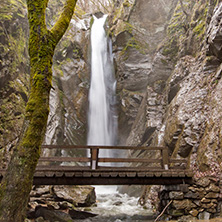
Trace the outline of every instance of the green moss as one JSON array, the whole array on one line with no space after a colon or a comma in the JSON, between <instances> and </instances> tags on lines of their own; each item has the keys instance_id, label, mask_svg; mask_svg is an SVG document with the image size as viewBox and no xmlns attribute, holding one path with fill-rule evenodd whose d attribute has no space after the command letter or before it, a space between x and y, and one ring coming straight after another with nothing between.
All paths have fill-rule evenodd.
<instances>
[{"instance_id":1,"label":"green moss","mask_svg":"<svg viewBox=\"0 0 222 222\"><path fill-rule=\"evenodd\" d=\"M193 30L194 34L197 35L198 38L204 37L203 36L205 33L206 28L205 27L205 21L201 21Z\"/></svg>"},{"instance_id":2,"label":"green moss","mask_svg":"<svg viewBox=\"0 0 222 222\"><path fill-rule=\"evenodd\" d=\"M170 57L171 60L174 61L176 60L176 57L179 50L179 46L178 43L177 38L174 38L174 37L164 45L162 52L163 55L166 56Z\"/></svg>"},{"instance_id":3,"label":"green moss","mask_svg":"<svg viewBox=\"0 0 222 222\"><path fill-rule=\"evenodd\" d=\"M117 32L120 33L126 32L133 37L129 38L124 47L122 51L121 50L121 54L125 56L125 59L127 59L127 52L129 48L133 48L140 52L142 54L146 54L146 50L150 49L149 48L149 45L145 42L141 42L135 33L137 33L138 32L136 28L131 24L128 22L122 22L122 26L121 24Z\"/></svg>"},{"instance_id":4,"label":"green moss","mask_svg":"<svg viewBox=\"0 0 222 222\"><path fill-rule=\"evenodd\" d=\"M188 28L188 24L186 15L182 10L182 8L180 3L179 1L175 9L169 25L167 29L167 34L168 38L166 42L163 47L162 51L163 55L167 56L173 61L175 61L179 50L179 44L180 38L177 37L180 36L184 36L185 33L187 28ZM189 6L189 2L184 2L183 8L184 6L186 10Z\"/></svg>"},{"instance_id":5,"label":"green moss","mask_svg":"<svg viewBox=\"0 0 222 222\"><path fill-rule=\"evenodd\" d=\"M130 38L126 44L126 45L122 51L122 53L125 53L126 52L128 48L133 48L137 50L142 54L145 54L144 48L142 44L138 41L134 38L136 37L131 37L133 38Z\"/></svg>"},{"instance_id":6,"label":"green moss","mask_svg":"<svg viewBox=\"0 0 222 222\"><path fill-rule=\"evenodd\" d=\"M168 61L164 59L161 58L161 60L162 64L167 65L168 65Z\"/></svg>"},{"instance_id":7,"label":"green moss","mask_svg":"<svg viewBox=\"0 0 222 222\"><path fill-rule=\"evenodd\" d=\"M123 2L123 6L126 7L132 7L132 4L128 1L130 0L126 0Z\"/></svg>"},{"instance_id":8,"label":"green moss","mask_svg":"<svg viewBox=\"0 0 222 222\"><path fill-rule=\"evenodd\" d=\"M91 17L90 22L90 28L91 30L94 20L94 19L95 18Z\"/></svg>"}]
</instances>

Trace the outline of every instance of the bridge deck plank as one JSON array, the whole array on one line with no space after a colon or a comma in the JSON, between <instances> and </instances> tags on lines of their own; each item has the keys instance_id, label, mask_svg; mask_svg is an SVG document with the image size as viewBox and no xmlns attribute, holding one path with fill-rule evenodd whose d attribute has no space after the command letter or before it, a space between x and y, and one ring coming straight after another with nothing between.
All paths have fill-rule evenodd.
<instances>
[{"instance_id":1,"label":"bridge deck plank","mask_svg":"<svg viewBox=\"0 0 222 222\"><path fill-rule=\"evenodd\" d=\"M47 177L61 177L64 175L67 177L74 177L72 176L79 177L126 177L124 176L131 177L192 177L192 176L191 172L181 172L163 171L145 172L147 171L141 172L132 172L134 171L129 172L125 171L127 172L122 171L116 172L109 171L111 172L105 171L104 173L103 171L97 172L90 171L82 172L69 172L65 171L61 172L43 171L36 171L35 174L35 176L40 177L44 176Z\"/></svg>"}]
</instances>

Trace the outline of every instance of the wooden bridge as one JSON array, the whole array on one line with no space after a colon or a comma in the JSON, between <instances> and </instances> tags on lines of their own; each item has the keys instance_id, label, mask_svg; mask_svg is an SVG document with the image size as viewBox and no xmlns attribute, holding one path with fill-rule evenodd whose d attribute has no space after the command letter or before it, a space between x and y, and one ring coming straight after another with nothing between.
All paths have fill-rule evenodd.
<instances>
[{"instance_id":1,"label":"wooden bridge","mask_svg":"<svg viewBox=\"0 0 222 222\"><path fill-rule=\"evenodd\" d=\"M149 185L166 185L175 184L192 183L192 173L188 168L186 159L180 159L170 158L168 154L168 149L165 147L126 147L122 146L117 147L105 146L107 147L95 146L72 146L66 145L62 146L54 145L42 145L43 152L45 149L68 150L75 150L80 149L84 151L85 155L84 157L58 157L54 156L50 157L41 157L34 176L34 184L37 185ZM145 151L153 153L149 156L154 156L157 158L115 158L99 157L99 150L103 149L129 150L137 151L141 153ZM112 166L112 163L125 163L118 166ZM4 170L0 170L0 180L4 174ZM111 166L106 166L102 163L111 163ZM90 153L90 157L87 157L87 153Z\"/></svg>"}]
</instances>

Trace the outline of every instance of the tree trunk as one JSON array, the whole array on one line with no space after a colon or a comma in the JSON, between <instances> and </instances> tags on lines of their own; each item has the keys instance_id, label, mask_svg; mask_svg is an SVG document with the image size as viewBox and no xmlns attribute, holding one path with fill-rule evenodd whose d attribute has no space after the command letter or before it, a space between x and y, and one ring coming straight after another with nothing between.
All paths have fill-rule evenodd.
<instances>
[{"instance_id":1,"label":"tree trunk","mask_svg":"<svg viewBox=\"0 0 222 222\"><path fill-rule=\"evenodd\" d=\"M28 14L30 34L29 41L30 69L30 81L31 89L29 99L26 107L24 124L20 139L16 147L13 152L6 174L2 181L0 189L0 221L9 222L23 222L26 215L26 209L33 182L33 177L38 160L40 156L42 142L45 134L49 109L49 96L51 87L52 73L52 60L55 47L65 32L71 20L77 0L67 0L62 13L58 20L51 30L46 29L45 16L45 11L47 6L48 0L27 0Z\"/></svg>"}]
</instances>

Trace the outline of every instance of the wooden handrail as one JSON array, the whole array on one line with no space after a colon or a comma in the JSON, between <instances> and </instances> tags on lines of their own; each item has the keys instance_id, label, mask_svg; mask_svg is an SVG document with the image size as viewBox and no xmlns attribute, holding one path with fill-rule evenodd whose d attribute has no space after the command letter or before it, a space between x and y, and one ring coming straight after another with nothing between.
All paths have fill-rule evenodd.
<instances>
[{"instance_id":1,"label":"wooden handrail","mask_svg":"<svg viewBox=\"0 0 222 222\"><path fill-rule=\"evenodd\" d=\"M43 150L44 149L90 149L90 157L41 157L38 162L69 162L90 163L91 169L96 170L98 167L98 163L139 163L156 164L160 164L160 166L163 170L167 170L172 167L176 167L175 164L186 164L187 162L186 160L182 159L169 158L168 150L167 147L140 147L118 146L93 146L73 145L42 145ZM111 158L99 157L99 150L102 149L112 149L135 150L158 151L160 151L160 157L156 159L140 158ZM89 165L85 166L89 168Z\"/></svg>"},{"instance_id":2,"label":"wooden handrail","mask_svg":"<svg viewBox=\"0 0 222 222\"><path fill-rule=\"evenodd\" d=\"M94 146L78 145L43 145L41 146L44 150L45 148L50 149L121 149L126 150L124 149L130 150L128 149L135 150L164 150L168 148L166 147L139 147L133 146L135 147L129 146Z\"/></svg>"},{"instance_id":3,"label":"wooden handrail","mask_svg":"<svg viewBox=\"0 0 222 222\"><path fill-rule=\"evenodd\" d=\"M38 160L41 162L90 162L91 160L91 158L87 157L42 157Z\"/></svg>"},{"instance_id":4,"label":"wooden handrail","mask_svg":"<svg viewBox=\"0 0 222 222\"><path fill-rule=\"evenodd\" d=\"M110 163L115 162L135 162L133 163L137 162L140 163L138 162L145 163L161 163L161 159L142 159L136 158L138 159L134 158L98 158L98 162L112 162Z\"/></svg>"}]
</instances>

